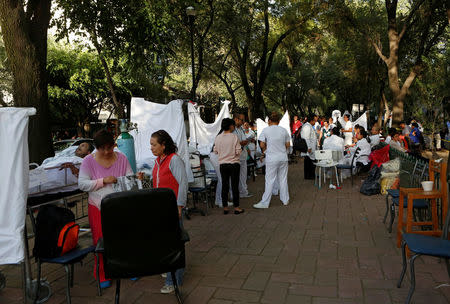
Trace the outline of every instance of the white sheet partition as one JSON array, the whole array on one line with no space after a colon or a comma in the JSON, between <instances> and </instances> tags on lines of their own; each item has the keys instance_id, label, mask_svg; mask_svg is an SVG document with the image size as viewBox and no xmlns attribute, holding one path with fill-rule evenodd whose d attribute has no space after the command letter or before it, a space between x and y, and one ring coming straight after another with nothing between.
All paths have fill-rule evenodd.
<instances>
[{"instance_id":1,"label":"white sheet partition","mask_svg":"<svg viewBox=\"0 0 450 304\"><path fill-rule=\"evenodd\" d=\"M279 122L279 126L283 127L288 132L289 136L291 136L290 119L288 111L287 110ZM263 121L263 120L259 118L256 120L257 128L257 137L258 139L263 129L268 126L268 119L266 116L266 121ZM291 141L291 147L292 145L292 139Z\"/></svg>"},{"instance_id":2,"label":"white sheet partition","mask_svg":"<svg viewBox=\"0 0 450 304\"><path fill-rule=\"evenodd\" d=\"M0 107L0 213L0 265L5 264L15 264L21 262L24 258L23 235L25 220L27 195L28 193L29 167L28 138L28 118L36 113L35 108L24 108Z\"/></svg>"},{"instance_id":3,"label":"white sheet partition","mask_svg":"<svg viewBox=\"0 0 450 304\"><path fill-rule=\"evenodd\" d=\"M367 132L367 112L364 112L359 118L352 122L352 126L354 127L357 124L364 127L364 128ZM338 113L339 115L339 116L336 114L336 117L340 124L344 127L345 123L343 116L340 116L340 111L338 110L334 110L332 115L334 120L335 115L334 117L335 113ZM343 114L349 114L349 112L347 111Z\"/></svg>"},{"instance_id":4,"label":"white sheet partition","mask_svg":"<svg viewBox=\"0 0 450 304\"><path fill-rule=\"evenodd\" d=\"M183 100L174 100L167 104L161 104L150 102L141 98L133 97L131 101L131 122L138 124L138 133L134 130L130 132L135 139L136 163L145 163L153 167L153 163L156 158L150 150L150 138L152 133L161 129L167 131L174 141L178 148L178 154L184 161L189 181L193 181L192 172L190 168L189 156L184 119L182 108Z\"/></svg>"},{"instance_id":5,"label":"white sheet partition","mask_svg":"<svg viewBox=\"0 0 450 304\"><path fill-rule=\"evenodd\" d=\"M230 101L224 101L221 110L218 115L214 123L209 124L204 122L201 118L199 112L196 107L192 104L188 102L189 123L190 131L190 140L189 145L195 148L203 155L209 155L213 146L215 139L221 128L221 123L224 118L230 118L229 107Z\"/></svg>"},{"instance_id":6,"label":"white sheet partition","mask_svg":"<svg viewBox=\"0 0 450 304\"><path fill-rule=\"evenodd\" d=\"M290 138L291 138L290 118L287 110L279 122L279 126L283 127L288 133ZM256 121L257 129L257 139L259 139L259 137L263 129L268 126L268 119L266 116L266 121L261 120L259 117ZM290 150L290 154L292 152L292 148L293 142L292 144L292 139L290 139L290 146L291 144ZM257 150L259 151L259 144Z\"/></svg>"}]
</instances>

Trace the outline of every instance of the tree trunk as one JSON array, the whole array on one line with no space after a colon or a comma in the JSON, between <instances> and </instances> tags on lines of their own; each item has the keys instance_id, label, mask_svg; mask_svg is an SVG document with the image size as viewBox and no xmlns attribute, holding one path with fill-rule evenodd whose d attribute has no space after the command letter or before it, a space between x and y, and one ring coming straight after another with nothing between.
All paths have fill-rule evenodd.
<instances>
[{"instance_id":1,"label":"tree trunk","mask_svg":"<svg viewBox=\"0 0 450 304\"><path fill-rule=\"evenodd\" d=\"M93 39L93 43L96 49L103 68L104 70L110 92L113 100L118 118L119 119L125 118L124 107L122 103L118 100L116 95L112 78L108 64L106 61L105 57L103 55L102 49L97 39L96 31L92 31L91 34Z\"/></svg>"},{"instance_id":2,"label":"tree trunk","mask_svg":"<svg viewBox=\"0 0 450 304\"><path fill-rule=\"evenodd\" d=\"M30 161L40 163L46 158L53 155L53 149L50 129L46 63L47 65L47 33L50 17L51 0L28 1L28 9L25 13L22 1L0 0L0 15L2 31L6 51L13 76L13 93L14 105L20 107L35 107L37 111L36 115L30 118L28 139L30 155Z\"/></svg>"}]
</instances>

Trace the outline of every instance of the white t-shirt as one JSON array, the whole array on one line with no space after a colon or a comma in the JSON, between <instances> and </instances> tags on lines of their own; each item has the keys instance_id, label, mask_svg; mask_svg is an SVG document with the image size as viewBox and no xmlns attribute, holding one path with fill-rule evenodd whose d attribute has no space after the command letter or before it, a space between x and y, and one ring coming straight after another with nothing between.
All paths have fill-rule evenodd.
<instances>
[{"instance_id":1,"label":"white t-shirt","mask_svg":"<svg viewBox=\"0 0 450 304\"><path fill-rule=\"evenodd\" d=\"M370 144L371 148L379 144L380 142L380 135L378 134L373 135L369 136L370 140Z\"/></svg>"},{"instance_id":2,"label":"white t-shirt","mask_svg":"<svg viewBox=\"0 0 450 304\"><path fill-rule=\"evenodd\" d=\"M288 151L286 148L286 143L291 141L288 132L284 128L277 125L272 125L263 129L260 135L259 140L265 143L267 147L265 152L266 156L266 162L288 161L287 155Z\"/></svg>"}]
</instances>

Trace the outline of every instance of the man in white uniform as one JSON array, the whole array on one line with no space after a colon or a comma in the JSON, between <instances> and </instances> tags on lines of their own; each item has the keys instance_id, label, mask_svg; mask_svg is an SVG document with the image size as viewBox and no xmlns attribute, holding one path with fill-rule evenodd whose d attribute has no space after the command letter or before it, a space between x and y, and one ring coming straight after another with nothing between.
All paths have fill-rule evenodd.
<instances>
[{"instance_id":1,"label":"man in white uniform","mask_svg":"<svg viewBox=\"0 0 450 304\"><path fill-rule=\"evenodd\" d=\"M241 145L242 151L240 157L240 168L239 189L240 197L242 198L251 197L252 195L248 193L247 184L247 155L248 157L247 151L245 147L248 143L247 137L244 130L242 126L244 122L245 118L245 114L233 113L233 118L235 122L235 129L233 133L237 135Z\"/></svg>"},{"instance_id":2,"label":"man in white uniform","mask_svg":"<svg viewBox=\"0 0 450 304\"><path fill-rule=\"evenodd\" d=\"M279 181L280 199L285 207L289 202L289 198L287 178L288 170L288 159L287 155L290 145L290 137L287 131L283 127L278 126L280 118L279 113L272 113L269 120L269 126L262 131L259 138L262 150L265 154L266 162L265 191L260 202L252 206L255 208L261 209L269 207L274 186L277 180Z\"/></svg>"}]
</instances>

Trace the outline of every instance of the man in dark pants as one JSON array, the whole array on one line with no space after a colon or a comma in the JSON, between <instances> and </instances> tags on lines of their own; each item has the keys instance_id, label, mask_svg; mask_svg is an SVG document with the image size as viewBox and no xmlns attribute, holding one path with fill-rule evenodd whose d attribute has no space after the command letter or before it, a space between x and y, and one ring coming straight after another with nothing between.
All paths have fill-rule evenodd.
<instances>
[{"instance_id":1,"label":"man in dark pants","mask_svg":"<svg viewBox=\"0 0 450 304\"><path fill-rule=\"evenodd\" d=\"M309 150L305 153L301 153L301 156L304 156L304 179L315 179L315 166L313 162L315 159L315 151L317 147L317 134L314 129L314 125L316 121L314 113L308 116L308 122L303 125L301 131L301 136L306 142Z\"/></svg>"}]
</instances>

